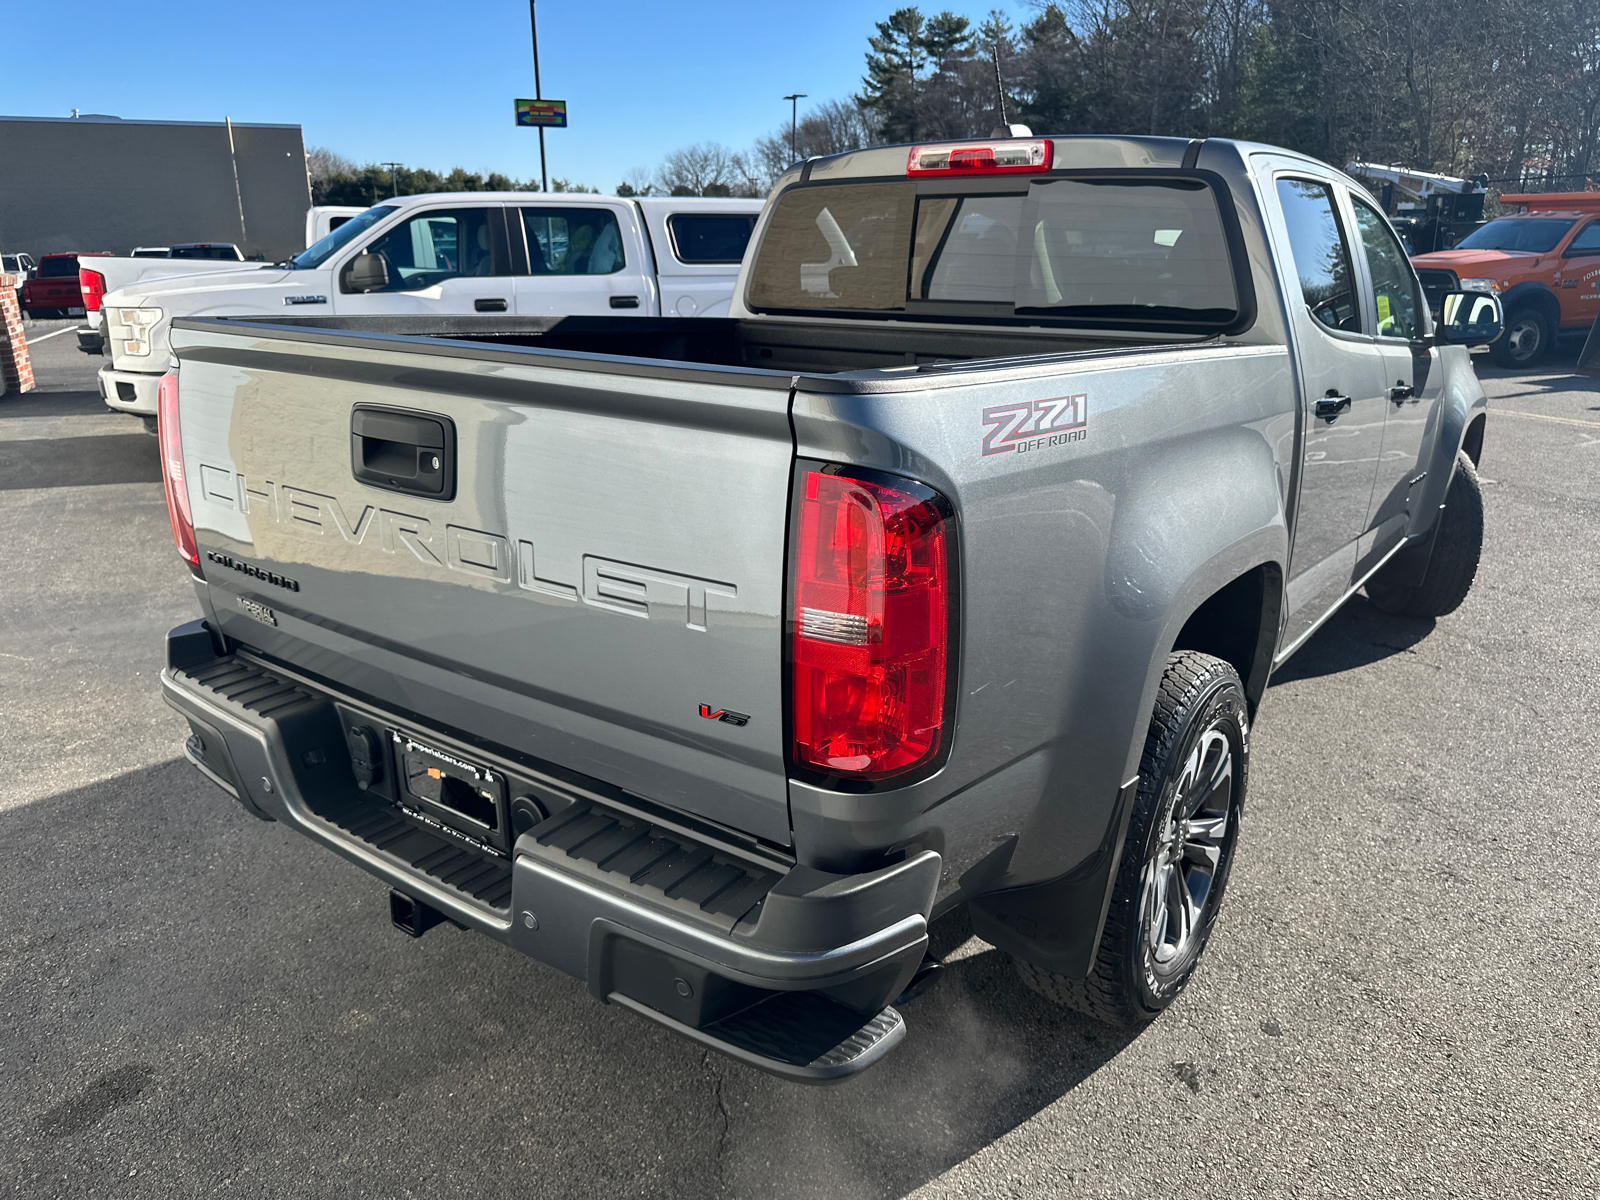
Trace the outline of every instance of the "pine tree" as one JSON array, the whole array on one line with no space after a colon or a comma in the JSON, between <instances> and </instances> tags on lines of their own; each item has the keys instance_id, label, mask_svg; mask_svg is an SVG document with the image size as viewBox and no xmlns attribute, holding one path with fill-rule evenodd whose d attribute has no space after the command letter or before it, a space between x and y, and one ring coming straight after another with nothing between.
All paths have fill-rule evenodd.
<instances>
[{"instance_id":1,"label":"pine tree","mask_svg":"<svg viewBox=\"0 0 1600 1200\"><path fill-rule=\"evenodd\" d=\"M921 44L928 60L936 69L952 58L966 57L971 52L973 37L968 19L946 10L927 20L921 39Z\"/></svg>"},{"instance_id":2,"label":"pine tree","mask_svg":"<svg viewBox=\"0 0 1600 1200\"><path fill-rule=\"evenodd\" d=\"M878 34L868 39L871 50L866 57L867 73L861 104L875 110L881 118L885 139L890 142L915 140L917 136L917 78L928 62L923 40L927 22L918 8L908 7L897 10L885 21L876 23Z\"/></svg>"}]
</instances>

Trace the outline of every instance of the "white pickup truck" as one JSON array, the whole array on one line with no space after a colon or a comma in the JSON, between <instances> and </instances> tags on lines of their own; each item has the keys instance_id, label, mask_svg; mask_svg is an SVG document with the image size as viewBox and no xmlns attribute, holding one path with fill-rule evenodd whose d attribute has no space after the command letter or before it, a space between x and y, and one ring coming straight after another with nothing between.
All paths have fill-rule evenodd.
<instances>
[{"instance_id":1,"label":"white pickup truck","mask_svg":"<svg viewBox=\"0 0 1600 1200\"><path fill-rule=\"evenodd\" d=\"M100 392L110 408L154 420L157 410L157 384L170 365L168 330L173 317L314 315L356 319L368 328L375 317L414 322L418 314L450 316L461 333L499 313L541 318L605 315L726 317L743 254L763 202L751 199L656 198L630 199L584 194L514 193L450 193L390 199L355 216L290 261L211 274L204 278L145 278L108 292L104 298L105 344L113 362L100 370Z\"/></svg>"}]
</instances>

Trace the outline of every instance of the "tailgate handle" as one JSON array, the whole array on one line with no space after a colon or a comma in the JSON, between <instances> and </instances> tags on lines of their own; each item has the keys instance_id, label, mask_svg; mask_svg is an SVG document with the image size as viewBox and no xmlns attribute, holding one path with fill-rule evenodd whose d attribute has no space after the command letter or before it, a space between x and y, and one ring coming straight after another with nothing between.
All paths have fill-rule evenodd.
<instances>
[{"instance_id":1,"label":"tailgate handle","mask_svg":"<svg viewBox=\"0 0 1600 1200\"><path fill-rule=\"evenodd\" d=\"M640 307L640 301L638 295L612 295L609 300L610 307L614 309L634 309Z\"/></svg>"},{"instance_id":2,"label":"tailgate handle","mask_svg":"<svg viewBox=\"0 0 1600 1200\"><path fill-rule=\"evenodd\" d=\"M475 312L507 312L507 301L503 298L479 298L474 301Z\"/></svg>"},{"instance_id":3,"label":"tailgate handle","mask_svg":"<svg viewBox=\"0 0 1600 1200\"><path fill-rule=\"evenodd\" d=\"M453 499L455 480L455 434L453 422L448 417L373 406L359 406L351 411L351 460L355 479L377 488L442 500Z\"/></svg>"}]
</instances>

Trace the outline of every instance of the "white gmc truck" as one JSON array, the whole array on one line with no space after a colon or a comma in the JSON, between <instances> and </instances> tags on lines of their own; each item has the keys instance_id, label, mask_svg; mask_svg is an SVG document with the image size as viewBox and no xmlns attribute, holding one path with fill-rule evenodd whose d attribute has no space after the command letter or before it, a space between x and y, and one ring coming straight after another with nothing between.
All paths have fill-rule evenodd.
<instances>
[{"instance_id":1,"label":"white gmc truck","mask_svg":"<svg viewBox=\"0 0 1600 1200\"><path fill-rule=\"evenodd\" d=\"M354 216L290 261L173 279L147 277L104 295L104 344L112 362L99 372L101 394L109 408L143 417L153 427L159 379L169 368L168 330L173 317L308 315L370 322L387 316L412 324L420 313L456 318L451 327L465 334L504 313L533 318L606 315L701 317L727 315L739 267L763 201L746 199L660 198L631 199L585 194L509 193L449 193L391 199Z\"/></svg>"}]
</instances>

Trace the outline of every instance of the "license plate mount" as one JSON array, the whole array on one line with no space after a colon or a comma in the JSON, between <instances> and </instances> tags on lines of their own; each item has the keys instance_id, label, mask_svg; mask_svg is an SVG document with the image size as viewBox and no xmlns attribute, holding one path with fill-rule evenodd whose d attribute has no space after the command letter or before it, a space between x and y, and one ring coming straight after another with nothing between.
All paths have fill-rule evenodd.
<instances>
[{"instance_id":1,"label":"license plate mount","mask_svg":"<svg viewBox=\"0 0 1600 1200\"><path fill-rule=\"evenodd\" d=\"M500 773L397 730L390 730L400 808L408 815L426 825L446 830L457 838L502 858L508 855L510 844L506 778Z\"/></svg>"}]
</instances>

